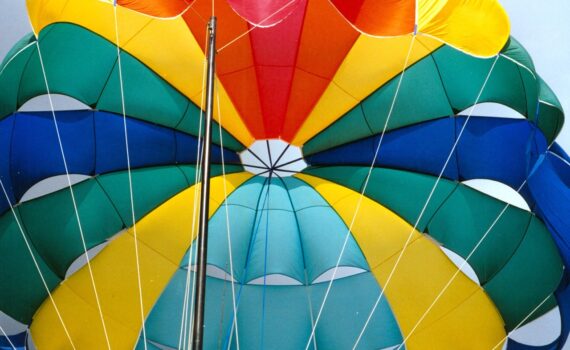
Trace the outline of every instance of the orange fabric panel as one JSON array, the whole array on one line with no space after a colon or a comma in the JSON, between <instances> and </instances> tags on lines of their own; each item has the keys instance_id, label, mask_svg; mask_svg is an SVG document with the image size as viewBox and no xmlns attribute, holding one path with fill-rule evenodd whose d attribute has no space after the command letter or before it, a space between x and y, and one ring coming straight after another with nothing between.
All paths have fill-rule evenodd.
<instances>
[{"instance_id":1,"label":"orange fabric panel","mask_svg":"<svg viewBox=\"0 0 570 350\"><path fill-rule=\"evenodd\" d=\"M257 4L217 0L215 4L215 14L218 18L218 32L217 47L222 49L217 56L217 75L255 139L278 138L288 139L292 138L328 85L359 34L342 16L328 0L295 1L271 18L277 25L265 27L266 23L252 30L252 23L261 22L285 4L282 0L270 1ZM207 0L196 0L192 8L182 16L204 51L205 21L211 14L211 2ZM238 37L230 46L224 46Z\"/></svg>"},{"instance_id":2,"label":"orange fabric panel","mask_svg":"<svg viewBox=\"0 0 570 350\"><path fill-rule=\"evenodd\" d=\"M219 76L219 78L230 95L233 103L237 106L240 106L239 112L243 116L242 118L247 124L249 131L254 135L264 135L265 131L263 122L251 122L251 118L247 120L247 116L262 116L259 94L257 89L247 89L243 87L253 84L257 82L255 66L254 68L253 66L245 69Z\"/></svg>"},{"instance_id":3,"label":"orange fabric panel","mask_svg":"<svg viewBox=\"0 0 570 350\"><path fill-rule=\"evenodd\" d=\"M152 16L165 18L170 17L174 17L184 12L191 4L192 0L163 0L159 1L153 0L117 0L117 4L123 7Z\"/></svg>"},{"instance_id":4,"label":"orange fabric panel","mask_svg":"<svg viewBox=\"0 0 570 350\"><path fill-rule=\"evenodd\" d=\"M292 84L287 111L284 121L281 138L288 141L293 140L298 130L325 90L330 83L330 79L326 79L306 72L297 68L295 74Z\"/></svg>"},{"instance_id":5,"label":"orange fabric panel","mask_svg":"<svg viewBox=\"0 0 570 350\"><path fill-rule=\"evenodd\" d=\"M216 71L219 78L243 120L254 138L258 138L264 134L263 120L257 87L257 79L255 70L249 70L255 65L251 49L250 37L245 35L219 52L216 59ZM217 45L218 49L248 31L250 27L248 23L235 12L225 0L215 0L215 13L218 19L217 34ZM211 16L211 0L195 0L193 7L182 16L203 50L205 51L206 20Z\"/></svg>"},{"instance_id":6,"label":"orange fabric panel","mask_svg":"<svg viewBox=\"0 0 570 350\"><path fill-rule=\"evenodd\" d=\"M290 142L310 112L329 84L347 54L360 34L345 20L328 0L309 0L307 7L296 62L296 71L293 80L285 118L281 130L281 137L286 141Z\"/></svg>"},{"instance_id":7,"label":"orange fabric panel","mask_svg":"<svg viewBox=\"0 0 570 350\"><path fill-rule=\"evenodd\" d=\"M342 13L345 18L361 31L368 34L376 36L397 36L411 33L414 29L415 17L415 0L391 0L387 1L369 0L331 0L338 10Z\"/></svg>"}]
</instances>

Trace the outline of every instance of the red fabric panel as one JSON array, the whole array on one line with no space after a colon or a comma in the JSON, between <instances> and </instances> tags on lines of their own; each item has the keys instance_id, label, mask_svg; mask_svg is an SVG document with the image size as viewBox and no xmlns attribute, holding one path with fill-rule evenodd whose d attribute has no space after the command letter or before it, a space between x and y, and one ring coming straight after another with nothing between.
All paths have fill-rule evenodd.
<instances>
[{"instance_id":1,"label":"red fabric panel","mask_svg":"<svg viewBox=\"0 0 570 350\"><path fill-rule=\"evenodd\" d=\"M271 26L281 21L288 16L299 7L304 7L304 0L239 0L227 0L231 7L242 17L252 24L263 26Z\"/></svg>"},{"instance_id":2,"label":"red fabric panel","mask_svg":"<svg viewBox=\"0 0 570 350\"><path fill-rule=\"evenodd\" d=\"M256 139L275 138L280 137L287 141L291 140L322 94L346 55L360 34L346 20L328 0L298 0L277 20L269 27L258 27L247 33L253 27L242 16L253 22L260 21L274 9L278 9L289 1L215 0L215 13L218 18L218 48L223 48L217 57L217 74L245 123ZM205 22L211 15L211 0L195 0L193 7L183 15L188 26L204 50ZM248 33L227 47L225 45L244 34Z\"/></svg>"},{"instance_id":3,"label":"red fabric panel","mask_svg":"<svg viewBox=\"0 0 570 350\"><path fill-rule=\"evenodd\" d=\"M293 85L286 116L283 120L281 135L283 139L289 141L293 139L297 131L305 120L335 74L347 54L360 34L346 21L328 0L310 0L307 7L301 40L296 64L297 70L294 78Z\"/></svg>"},{"instance_id":4,"label":"red fabric panel","mask_svg":"<svg viewBox=\"0 0 570 350\"><path fill-rule=\"evenodd\" d=\"M412 32L414 28L415 16L415 0L385 0L381 1L377 0L330 0L344 16L349 21L360 30L365 33L378 36L394 36L406 34Z\"/></svg>"}]
</instances>

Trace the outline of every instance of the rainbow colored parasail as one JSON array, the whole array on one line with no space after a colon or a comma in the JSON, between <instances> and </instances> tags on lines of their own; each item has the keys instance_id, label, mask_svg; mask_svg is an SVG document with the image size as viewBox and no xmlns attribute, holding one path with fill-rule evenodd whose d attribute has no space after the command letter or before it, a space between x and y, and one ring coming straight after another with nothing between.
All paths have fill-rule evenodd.
<instances>
[{"instance_id":1,"label":"rainbow colored parasail","mask_svg":"<svg viewBox=\"0 0 570 350\"><path fill-rule=\"evenodd\" d=\"M570 158L555 142L565 118L558 99L536 72L527 51L510 35L507 15L496 0L281 0L249 1L227 0L123 0L116 3L97 0L27 0L33 33L20 40L0 65L0 178L4 196L0 202L0 311L23 326L38 349L179 349L189 347L193 296L197 199L200 185L197 164L202 131L206 21L214 13L218 20L215 122L206 305L205 349L492 349L534 349L509 335L558 307L562 323L560 335L543 349L558 349L570 333L570 302L565 267L570 265ZM511 187L523 197L529 208L514 207L465 183L474 179L490 179ZM45 94L66 95L88 106L83 110L61 111L57 104L42 112L19 111L28 101ZM478 103L500 103L525 117L519 119L477 116ZM22 335L4 338L12 347L23 346Z\"/></svg>"}]
</instances>

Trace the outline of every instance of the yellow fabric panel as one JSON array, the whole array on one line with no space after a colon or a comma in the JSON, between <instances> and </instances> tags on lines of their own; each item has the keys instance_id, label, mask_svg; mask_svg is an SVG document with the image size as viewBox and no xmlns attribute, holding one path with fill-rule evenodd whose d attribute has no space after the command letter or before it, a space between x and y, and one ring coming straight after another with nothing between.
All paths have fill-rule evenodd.
<instances>
[{"instance_id":1,"label":"yellow fabric panel","mask_svg":"<svg viewBox=\"0 0 570 350\"><path fill-rule=\"evenodd\" d=\"M56 303L71 337L76 349L107 349L105 337L97 308L92 306L74 292L63 282L57 289L57 298ZM72 349L70 342L66 335L59 319L53 308L53 304L49 301L44 303L34 317L31 327L32 338L38 349L42 350L47 349ZM133 330L110 317L104 316L105 323L111 344L115 349L133 349L132 339L136 339L139 332Z\"/></svg>"},{"instance_id":2,"label":"yellow fabric panel","mask_svg":"<svg viewBox=\"0 0 570 350\"><path fill-rule=\"evenodd\" d=\"M452 46L476 56L489 57L497 54L505 44L509 37L510 25L507 14L497 0L418 0L418 28L419 32L435 37Z\"/></svg>"},{"instance_id":3,"label":"yellow fabric panel","mask_svg":"<svg viewBox=\"0 0 570 350\"><path fill-rule=\"evenodd\" d=\"M114 15L112 2L108 2L95 0L27 0L27 7L29 16L33 29L36 34L40 32L43 28L53 23L60 22L68 22L77 24L90 30L105 38L112 43L116 43ZM118 23L120 36L119 40L121 48L126 43L145 26L154 20L150 17L141 15L135 12L121 7L117 7Z\"/></svg>"},{"instance_id":4,"label":"yellow fabric panel","mask_svg":"<svg viewBox=\"0 0 570 350\"><path fill-rule=\"evenodd\" d=\"M406 345L408 349L431 349L435 350L446 349L459 349L456 347L442 347L442 339L448 344L461 344L461 350L501 349L506 335L499 336L497 332L465 332L465 324L476 322L480 327L484 327L488 324L489 329L502 326L502 320L497 320L497 316L486 320L481 312L480 305L488 298L482 289L478 289L468 298L452 312L449 313L436 322L426 325L420 329L416 330L413 337L408 340ZM475 315L478 317L466 318L464 315ZM436 337L432 336L435 334L439 335Z\"/></svg>"},{"instance_id":5,"label":"yellow fabric panel","mask_svg":"<svg viewBox=\"0 0 570 350\"><path fill-rule=\"evenodd\" d=\"M120 47L138 59L200 107L203 75L204 54L183 19L179 17L164 19L153 18L137 12L118 6L117 10ZM113 8L112 3L96 0L27 0L31 23L36 33L44 27L55 22L70 22L86 28L105 38L112 43L116 42ZM253 142L253 138L245 126L233 104L222 87L220 91L220 99L226 129L246 146Z\"/></svg>"},{"instance_id":6,"label":"yellow fabric panel","mask_svg":"<svg viewBox=\"0 0 570 350\"><path fill-rule=\"evenodd\" d=\"M412 35L390 38L377 38L364 35L360 35L340 66L331 82L299 130L293 141L294 145L301 145L331 124L369 95L402 72L411 41ZM442 45L437 40L422 36L422 45L415 42L408 63L408 67L420 60Z\"/></svg>"},{"instance_id":7,"label":"yellow fabric panel","mask_svg":"<svg viewBox=\"0 0 570 350\"><path fill-rule=\"evenodd\" d=\"M328 86L319 100L307 118L303 123L292 142L292 144L300 147L308 140L320 131L327 127L344 113L349 110L359 102L332 81Z\"/></svg>"},{"instance_id":8,"label":"yellow fabric panel","mask_svg":"<svg viewBox=\"0 0 570 350\"><path fill-rule=\"evenodd\" d=\"M177 269L195 234L191 238L194 197L194 185L166 202L140 220L137 225L138 247L145 318ZM100 302L110 337L112 347L122 349L133 348L138 338L141 325L134 236L131 228L116 236L91 262ZM85 266L63 282L53 293L56 304L62 313L76 347L80 349L104 349L106 345L88 268ZM62 327L53 327L55 321L59 322L51 303L48 298L37 311L31 328L33 338L40 349L54 349L66 348L59 345L69 343ZM210 217L224 199L223 176L211 179L213 200L210 205ZM228 194L253 175L246 173L238 173L225 176Z\"/></svg>"},{"instance_id":9,"label":"yellow fabric panel","mask_svg":"<svg viewBox=\"0 0 570 350\"><path fill-rule=\"evenodd\" d=\"M455 279L410 337L406 344L407 349L489 349L501 341L505 334L503 321L497 309L481 287L477 285L461 272ZM416 324L457 270L457 268L430 238L415 231L409 244L399 263L395 273L385 291L385 295L395 315L404 337L408 336ZM389 275L412 229L410 225L397 215L369 198L364 197L352 230L352 234L367 260L380 286L385 286ZM313 186L333 207L348 227L358 204L359 193L322 179L298 173L297 177ZM457 332L454 337L449 334L453 332Z\"/></svg>"}]
</instances>

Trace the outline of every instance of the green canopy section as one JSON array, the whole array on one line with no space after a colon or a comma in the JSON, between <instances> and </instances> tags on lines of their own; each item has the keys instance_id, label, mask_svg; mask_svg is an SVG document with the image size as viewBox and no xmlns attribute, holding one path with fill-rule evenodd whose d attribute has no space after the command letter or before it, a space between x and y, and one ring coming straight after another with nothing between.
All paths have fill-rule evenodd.
<instances>
[{"instance_id":1,"label":"green canopy section","mask_svg":"<svg viewBox=\"0 0 570 350\"><path fill-rule=\"evenodd\" d=\"M481 59L468 55L448 46L443 46L408 68L404 73L392 114L388 123L387 130L392 130L425 121L456 114L474 105L496 58ZM549 143L552 143L560 131L564 121L564 114L560 103L552 91L536 73L530 57L525 50L515 39L511 38L499 56L480 97L477 103L490 102L499 103L515 110L537 125L545 135ZM303 147L303 155L310 155L339 145L381 133L388 117L401 74L395 77L363 100L339 119L306 143Z\"/></svg>"},{"instance_id":2,"label":"green canopy section","mask_svg":"<svg viewBox=\"0 0 570 350\"><path fill-rule=\"evenodd\" d=\"M555 244L544 223L531 213L509 205L501 217L497 220L506 203L459 183L441 178L416 229L431 236L442 245L466 259L475 272L481 284L500 310L508 330L512 330L545 298L555 291L562 277L563 264ZM418 218L437 178L433 176L386 168L374 168L365 195L393 211L413 226ZM305 173L322 178L361 192L369 167L337 167L306 168ZM539 310L527 322L543 314L555 305L554 297Z\"/></svg>"},{"instance_id":3,"label":"green canopy section","mask_svg":"<svg viewBox=\"0 0 570 350\"><path fill-rule=\"evenodd\" d=\"M64 278L72 262L84 253L79 227L69 188L66 188L20 204L14 208L18 214L22 227L51 290ZM122 229L132 226L130 197L127 170L98 176L73 185L73 189L86 246L90 249L104 242ZM11 281L9 286L0 287L0 308L13 318L28 324L37 308L45 298L47 294L11 211L7 211L0 218L0 267L0 280ZM164 166L132 170L132 176L135 217L137 221L167 200L195 183L195 166ZM242 171L241 166L226 166L225 170L227 174ZM222 167L215 164L212 168L212 176L222 175Z\"/></svg>"},{"instance_id":4,"label":"green canopy section","mask_svg":"<svg viewBox=\"0 0 570 350\"><path fill-rule=\"evenodd\" d=\"M3 283L0 289L0 304L2 311L18 321L26 324L30 323L33 315L47 296L46 290L36 266L12 212L9 212L0 218L0 267L0 278L4 281L11 281L7 283ZM39 254L35 247L31 244L29 236L24 233L34 257L49 289L52 290L63 280L53 272ZM21 222L17 207L15 211L19 221Z\"/></svg>"},{"instance_id":5,"label":"green canopy section","mask_svg":"<svg viewBox=\"0 0 570 350\"><path fill-rule=\"evenodd\" d=\"M50 93L69 96L95 109L122 114L122 106L116 46L98 35L74 24L55 23L42 30L38 39ZM164 80L145 65L125 51L120 51L123 81L125 109L127 115L142 120L168 127L197 136L199 129L200 108ZM4 118L14 112L30 99L47 93L35 38L31 34L16 44L0 67L0 118ZM222 133L224 146L235 151L242 151L245 147L224 129ZM213 132L213 141L219 145L219 132ZM218 123L212 127L217 128Z\"/></svg>"}]
</instances>

